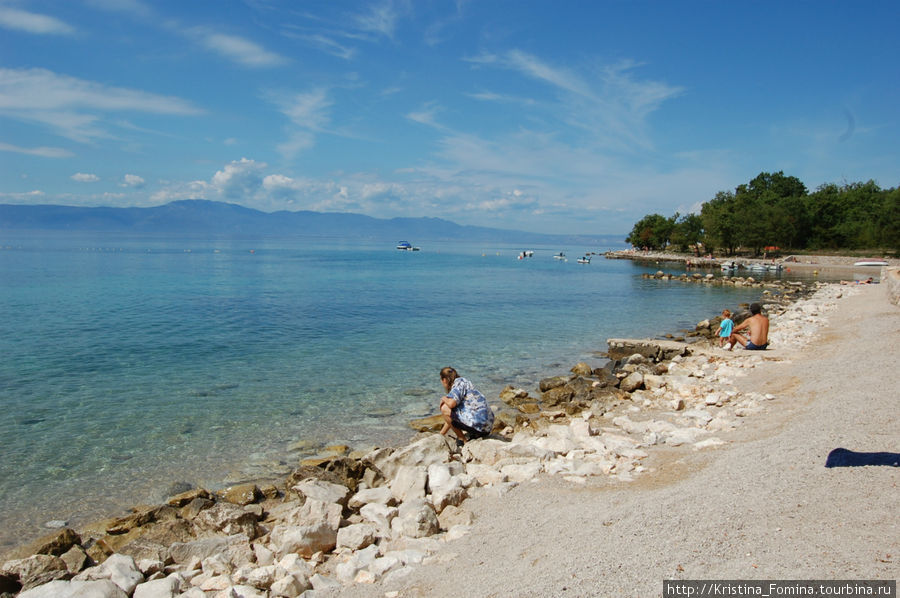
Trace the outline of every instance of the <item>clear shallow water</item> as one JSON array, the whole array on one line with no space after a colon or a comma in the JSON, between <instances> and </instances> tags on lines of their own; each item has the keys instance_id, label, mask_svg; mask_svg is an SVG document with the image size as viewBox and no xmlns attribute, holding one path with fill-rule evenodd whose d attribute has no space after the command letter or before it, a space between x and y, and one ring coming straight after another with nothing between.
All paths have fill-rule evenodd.
<instances>
[{"instance_id":1,"label":"clear shallow water","mask_svg":"<svg viewBox=\"0 0 900 598\"><path fill-rule=\"evenodd\" d=\"M451 364L494 400L507 383L535 390L539 378L565 372L580 359L599 365L609 336L653 336L680 328L759 296L759 292L641 279L646 266L595 256L590 266L574 262L585 248L538 248L533 259L515 260L521 248L425 244L421 252L400 252L388 246L286 239L102 238L62 234L44 236L0 234L0 402L4 414L0 421L0 547L43 532L44 521L63 518L76 523L138 503L162 500L174 481L215 487L288 469L305 453L294 444L344 443L359 447L402 441L409 436L408 419L434 414L441 391L437 372ZM551 257L561 249L571 256L565 264Z\"/></svg>"}]
</instances>

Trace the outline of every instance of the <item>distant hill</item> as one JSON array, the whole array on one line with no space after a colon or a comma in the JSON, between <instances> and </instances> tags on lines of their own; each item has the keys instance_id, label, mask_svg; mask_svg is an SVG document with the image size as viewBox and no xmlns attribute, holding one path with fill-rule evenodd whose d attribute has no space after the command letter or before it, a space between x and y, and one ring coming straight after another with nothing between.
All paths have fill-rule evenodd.
<instances>
[{"instance_id":1,"label":"distant hill","mask_svg":"<svg viewBox=\"0 0 900 598\"><path fill-rule=\"evenodd\" d=\"M281 211L268 213L229 203L204 200L182 200L155 207L141 208L88 207L0 204L0 230L83 231L95 232L186 233L211 235L345 237L391 242L406 239L417 244L427 240L460 240L542 244L567 243L600 246L621 246L625 235L548 235L519 231L460 225L440 218L402 218L380 219L358 214L305 211Z\"/></svg>"}]
</instances>

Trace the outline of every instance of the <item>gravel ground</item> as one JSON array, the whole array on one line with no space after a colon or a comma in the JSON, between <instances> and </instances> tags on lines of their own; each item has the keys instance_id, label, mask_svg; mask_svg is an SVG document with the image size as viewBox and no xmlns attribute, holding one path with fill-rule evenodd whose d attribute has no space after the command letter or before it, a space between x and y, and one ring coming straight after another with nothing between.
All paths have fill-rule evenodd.
<instances>
[{"instance_id":1,"label":"gravel ground","mask_svg":"<svg viewBox=\"0 0 900 598\"><path fill-rule=\"evenodd\" d=\"M482 496L464 503L477 517L470 534L451 542L399 583L350 586L335 594L344 597L434 597L661 596L663 579L896 579L900 570L900 519L898 511L900 468L880 466L824 468L829 452L839 447L856 451L900 453L896 375L900 333L900 309L888 302L886 284L849 289L812 344L777 355L782 361L767 361L737 383L743 389L775 394L763 413L753 415L736 431L718 436L729 443L719 448L698 452L687 449L659 449L647 464L656 470L628 484L598 479L583 487L550 477L518 487L501 497Z\"/></svg>"}]
</instances>

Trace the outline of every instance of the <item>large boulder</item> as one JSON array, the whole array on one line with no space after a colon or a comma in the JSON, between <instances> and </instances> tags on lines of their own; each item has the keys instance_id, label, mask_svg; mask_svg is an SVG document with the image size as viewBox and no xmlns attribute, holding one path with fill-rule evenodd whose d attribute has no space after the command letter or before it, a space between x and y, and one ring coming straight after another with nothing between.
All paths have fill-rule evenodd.
<instances>
[{"instance_id":1,"label":"large boulder","mask_svg":"<svg viewBox=\"0 0 900 598\"><path fill-rule=\"evenodd\" d=\"M299 483L291 488L293 491L307 499L317 500L326 503L335 503L346 507L350 491L347 486L316 479L308 479Z\"/></svg>"},{"instance_id":2,"label":"large boulder","mask_svg":"<svg viewBox=\"0 0 900 598\"><path fill-rule=\"evenodd\" d=\"M175 575L157 579L137 585L132 598L174 598L180 594L181 583Z\"/></svg>"},{"instance_id":3,"label":"large boulder","mask_svg":"<svg viewBox=\"0 0 900 598\"><path fill-rule=\"evenodd\" d=\"M336 548L338 528L327 521L323 520L316 523L298 526L284 525L278 525L273 528L270 534L270 546L279 558L289 554L297 554L308 559L317 552L326 552Z\"/></svg>"},{"instance_id":4,"label":"large boulder","mask_svg":"<svg viewBox=\"0 0 900 598\"><path fill-rule=\"evenodd\" d=\"M119 554L114 554L100 565L85 570L75 577L75 581L90 581L109 580L122 589L126 594L131 595L138 584L145 580L132 557Z\"/></svg>"},{"instance_id":5,"label":"large boulder","mask_svg":"<svg viewBox=\"0 0 900 598\"><path fill-rule=\"evenodd\" d=\"M99 580L97 581L54 581L19 594L18 598L128 598L128 594L110 580Z\"/></svg>"},{"instance_id":6,"label":"large boulder","mask_svg":"<svg viewBox=\"0 0 900 598\"><path fill-rule=\"evenodd\" d=\"M520 388L516 388L510 385L509 385L500 392L499 398L505 403L511 406L516 407L524 403L532 403L536 401L536 399L530 397L528 391Z\"/></svg>"},{"instance_id":7,"label":"large boulder","mask_svg":"<svg viewBox=\"0 0 900 598\"><path fill-rule=\"evenodd\" d=\"M549 460L557 455L552 451L543 449L526 442L508 442L492 439L484 439L477 442L466 443L462 452L466 461L473 461L487 465L493 465L502 459L515 458L524 458L540 460Z\"/></svg>"},{"instance_id":8,"label":"large boulder","mask_svg":"<svg viewBox=\"0 0 900 598\"><path fill-rule=\"evenodd\" d=\"M258 535L257 517L254 513L250 512L235 504L227 502L221 502L201 512L197 517L196 521L200 526L213 531L222 532L228 535L243 534L252 539Z\"/></svg>"},{"instance_id":9,"label":"large boulder","mask_svg":"<svg viewBox=\"0 0 900 598\"><path fill-rule=\"evenodd\" d=\"M569 376L558 376L542 379L539 383L539 388L542 393L544 393L552 389L563 386L569 382Z\"/></svg>"},{"instance_id":10,"label":"large boulder","mask_svg":"<svg viewBox=\"0 0 900 598\"><path fill-rule=\"evenodd\" d=\"M427 472L426 467L406 466L399 467L390 484L390 491L394 498L400 503L410 499L420 498L424 498L426 494Z\"/></svg>"},{"instance_id":11,"label":"large boulder","mask_svg":"<svg viewBox=\"0 0 900 598\"><path fill-rule=\"evenodd\" d=\"M220 492L222 499L230 503L243 506L255 503L262 497L262 493L256 484L252 483L247 483L226 488Z\"/></svg>"},{"instance_id":12,"label":"large boulder","mask_svg":"<svg viewBox=\"0 0 900 598\"><path fill-rule=\"evenodd\" d=\"M0 568L0 576L13 580L17 580L23 589L29 589L56 580L66 579L70 576L65 562L60 558L52 555L38 554L22 559L17 559L5 562Z\"/></svg>"},{"instance_id":13,"label":"large boulder","mask_svg":"<svg viewBox=\"0 0 900 598\"><path fill-rule=\"evenodd\" d=\"M11 560L22 559L35 554L41 554L59 556L65 553L74 546L81 543L81 538L75 531L68 527L64 527L41 537L20 547L7 555L7 558Z\"/></svg>"},{"instance_id":14,"label":"large boulder","mask_svg":"<svg viewBox=\"0 0 900 598\"><path fill-rule=\"evenodd\" d=\"M196 499L212 499L212 494L206 490L201 488L195 488L170 497L166 503L171 506L179 508L184 506Z\"/></svg>"},{"instance_id":15,"label":"large boulder","mask_svg":"<svg viewBox=\"0 0 900 598\"><path fill-rule=\"evenodd\" d=\"M402 466L419 467L426 467L434 463L441 463L449 461L451 454L450 449L444 437L437 434L422 437L423 438L389 454L378 452L371 457L373 463L383 474L388 480L393 479Z\"/></svg>"},{"instance_id":16,"label":"large boulder","mask_svg":"<svg viewBox=\"0 0 900 598\"><path fill-rule=\"evenodd\" d=\"M437 533L441 528L436 514L432 506L423 499L415 499L402 504L399 508L398 513L391 523L392 530L395 536L399 536L411 538L423 538Z\"/></svg>"},{"instance_id":17,"label":"large boulder","mask_svg":"<svg viewBox=\"0 0 900 598\"><path fill-rule=\"evenodd\" d=\"M367 504L375 503L379 504L388 505L394 504L394 499L389 487L378 487L376 488L368 488L360 490L349 499L348 503L348 507L352 509L358 509Z\"/></svg>"},{"instance_id":18,"label":"large boulder","mask_svg":"<svg viewBox=\"0 0 900 598\"><path fill-rule=\"evenodd\" d=\"M575 393L574 389L566 383L562 385L552 387L542 393L541 401L545 407L556 407L567 403L574 397Z\"/></svg>"},{"instance_id":19,"label":"large boulder","mask_svg":"<svg viewBox=\"0 0 900 598\"><path fill-rule=\"evenodd\" d=\"M374 543L376 539L377 529L373 524L367 523L358 523L339 529L337 536L336 544L337 548L347 548L351 550L359 550Z\"/></svg>"}]
</instances>

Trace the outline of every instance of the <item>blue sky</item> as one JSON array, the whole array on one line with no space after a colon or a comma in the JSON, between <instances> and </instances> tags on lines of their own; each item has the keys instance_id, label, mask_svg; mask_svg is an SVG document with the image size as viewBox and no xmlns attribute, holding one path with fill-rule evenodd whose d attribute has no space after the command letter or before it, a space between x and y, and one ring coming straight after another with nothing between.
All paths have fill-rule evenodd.
<instances>
[{"instance_id":1,"label":"blue sky","mask_svg":"<svg viewBox=\"0 0 900 598\"><path fill-rule=\"evenodd\" d=\"M882 187L896 187L900 178L900 35L900 2L676 2L477 0L464 1L114 0L0 0L0 203L149 206L190 198L226 201L265 211L304 209L363 213L378 217L437 216L460 223L552 233L626 233L643 214L685 212L764 171L784 171L814 188L824 183L875 179Z\"/></svg>"}]
</instances>

